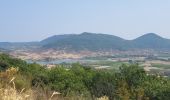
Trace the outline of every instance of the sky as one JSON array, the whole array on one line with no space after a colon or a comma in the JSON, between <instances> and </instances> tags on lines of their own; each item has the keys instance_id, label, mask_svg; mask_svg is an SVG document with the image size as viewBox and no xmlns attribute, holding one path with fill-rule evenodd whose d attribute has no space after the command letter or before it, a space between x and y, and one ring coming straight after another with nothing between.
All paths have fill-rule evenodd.
<instances>
[{"instance_id":1,"label":"sky","mask_svg":"<svg viewBox=\"0 0 170 100\"><path fill-rule=\"evenodd\" d=\"M170 0L0 0L0 41L7 42L20 42L39 41L50 36L60 34L69 34L73 33L78 34L84 32L88 32L110 34L119 36L125 39L133 39L144 34L149 33L156 33L161 36L170 39Z\"/></svg>"}]
</instances>

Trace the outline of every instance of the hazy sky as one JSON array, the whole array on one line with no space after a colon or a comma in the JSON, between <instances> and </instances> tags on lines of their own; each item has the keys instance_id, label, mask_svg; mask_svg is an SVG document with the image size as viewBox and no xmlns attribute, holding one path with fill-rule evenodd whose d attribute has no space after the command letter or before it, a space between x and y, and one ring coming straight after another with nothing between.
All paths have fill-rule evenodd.
<instances>
[{"instance_id":1,"label":"hazy sky","mask_svg":"<svg viewBox=\"0 0 170 100\"><path fill-rule=\"evenodd\" d=\"M102 33L115 35L127 39L132 39L144 34L147 33L153 32L170 39L170 0L0 0L0 41L38 41L50 36L57 34L63 34L89 32Z\"/></svg>"}]
</instances>

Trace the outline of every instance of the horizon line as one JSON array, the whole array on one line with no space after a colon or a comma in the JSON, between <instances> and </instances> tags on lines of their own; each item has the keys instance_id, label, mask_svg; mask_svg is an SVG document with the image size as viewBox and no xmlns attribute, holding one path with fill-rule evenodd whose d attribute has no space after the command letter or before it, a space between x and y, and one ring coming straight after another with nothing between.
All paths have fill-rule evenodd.
<instances>
[{"instance_id":1,"label":"horizon line","mask_svg":"<svg viewBox=\"0 0 170 100\"><path fill-rule=\"evenodd\" d=\"M0 41L0 43L27 43L36 42L40 42L48 38L55 36L66 35L80 35L85 33L94 34L98 34L109 35L118 37L125 40L130 40L128 41L134 40L145 35L150 34L154 34L160 37L165 39L169 39L170 38L166 38L162 36L157 34L158 33L150 32L149 32L139 36L132 39L127 39L123 38L120 36L115 35L111 34L107 33L109 34L97 32L96 33L94 32L87 32L75 33L71 32L73 33L64 34L66 33L57 34L55 35L55 34L47 37L43 39L39 40L31 41Z\"/></svg>"}]
</instances>

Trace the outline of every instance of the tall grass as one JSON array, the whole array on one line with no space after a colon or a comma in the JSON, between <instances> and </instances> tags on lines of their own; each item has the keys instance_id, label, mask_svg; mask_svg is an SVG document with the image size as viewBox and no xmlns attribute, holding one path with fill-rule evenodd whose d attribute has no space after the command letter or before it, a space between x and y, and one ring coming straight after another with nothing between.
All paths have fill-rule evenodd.
<instances>
[{"instance_id":1,"label":"tall grass","mask_svg":"<svg viewBox=\"0 0 170 100\"><path fill-rule=\"evenodd\" d=\"M63 97L60 95L61 93L54 91L53 92L49 90L45 90L38 88L32 88L31 86L27 86L29 82L29 80L27 80L27 82L22 79L21 76L18 76L18 68L11 67L5 71L0 72L0 100L90 100L90 98L88 99L84 97L79 96ZM96 100L108 100L108 98L106 97L101 97L103 98L99 98ZM22 80L24 81L19 81ZM26 87L23 87L24 86Z\"/></svg>"},{"instance_id":2,"label":"tall grass","mask_svg":"<svg viewBox=\"0 0 170 100\"><path fill-rule=\"evenodd\" d=\"M0 72L0 100L34 100L34 94L32 90L31 89L24 91L25 90L24 88L20 91L16 89L15 80L15 75L17 74L18 70L17 68L12 67L6 70L7 71Z\"/></svg>"}]
</instances>

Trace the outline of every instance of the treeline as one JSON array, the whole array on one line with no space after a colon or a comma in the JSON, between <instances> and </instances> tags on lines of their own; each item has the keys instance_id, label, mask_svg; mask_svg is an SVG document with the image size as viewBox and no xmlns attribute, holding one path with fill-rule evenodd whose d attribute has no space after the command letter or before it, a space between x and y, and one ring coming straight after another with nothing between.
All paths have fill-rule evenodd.
<instances>
[{"instance_id":1,"label":"treeline","mask_svg":"<svg viewBox=\"0 0 170 100\"><path fill-rule=\"evenodd\" d=\"M94 100L101 97L106 96L111 100L169 100L170 98L170 79L157 75L149 75L141 68L137 65L123 65L121 66L119 71L97 70L87 66L83 66L77 63L73 64L71 68L66 68L62 65L51 69L46 69L46 68L35 63L33 64L28 64L24 61L17 59L11 57L5 54L1 54L0 57L0 68L1 72L2 72L11 67L15 67L19 69L18 73L14 76L17 78L15 79L16 87L19 91L23 88L27 88L38 89L44 92L48 95L47 91L55 91L60 92L62 97L69 100L71 99L68 99L74 97L74 100ZM0 81L3 81L2 77Z\"/></svg>"}]
</instances>

